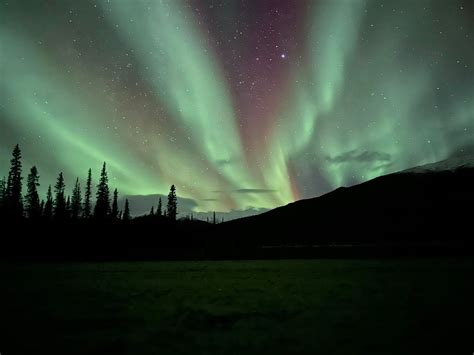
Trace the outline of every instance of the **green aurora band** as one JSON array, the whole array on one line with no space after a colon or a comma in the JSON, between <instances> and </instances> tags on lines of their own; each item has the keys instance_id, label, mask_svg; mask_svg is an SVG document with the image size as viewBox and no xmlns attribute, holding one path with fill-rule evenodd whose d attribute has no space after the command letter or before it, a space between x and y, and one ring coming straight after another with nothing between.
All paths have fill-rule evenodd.
<instances>
[{"instance_id":1,"label":"green aurora band","mask_svg":"<svg viewBox=\"0 0 474 355\"><path fill-rule=\"evenodd\" d=\"M89 166L97 177L102 162L107 161L111 185L118 188L122 195L166 194L172 182L176 185L180 196L196 201L195 211L224 211L253 208L271 208L302 198L316 196L340 186L354 184L391 172L444 159L455 154L472 153L474 140L474 35L473 6L464 1L301 1L295 36L298 40L297 52L288 52L284 70L272 63L274 71L286 70L268 112L266 134L255 141L242 133L242 126L261 132L258 117L242 119L239 105L246 105L234 97L232 76L227 73L222 53L205 23L195 13L197 6L207 10L215 2L171 0L72 1L65 0L53 5L49 1L20 1L0 4L0 174L7 175L12 146L18 142L23 150L25 173L34 163L40 171L43 192L62 169L70 189L76 176L85 179ZM246 13L259 9L243 9L229 1L222 3L222 16L245 17ZM259 69L254 62L248 62L247 69L257 77Z\"/></svg>"}]
</instances>

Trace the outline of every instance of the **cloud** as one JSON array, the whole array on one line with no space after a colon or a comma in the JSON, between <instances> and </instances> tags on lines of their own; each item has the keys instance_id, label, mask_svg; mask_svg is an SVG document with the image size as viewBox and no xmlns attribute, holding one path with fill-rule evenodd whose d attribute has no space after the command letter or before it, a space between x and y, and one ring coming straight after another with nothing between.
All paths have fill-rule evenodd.
<instances>
[{"instance_id":1,"label":"cloud","mask_svg":"<svg viewBox=\"0 0 474 355\"><path fill-rule=\"evenodd\" d=\"M386 169L390 168L393 164L393 162L382 162L379 164L374 166L369 170L374 171L376 171L384 169Z\"/></svg>"},{"instance_id":2,"label":"cloud","mask_svg":"<svg viewBox=\"0 0 474 355\"><path fill-rule=\"evenodd\" d=\"M357 149L350 151L332 157L327 157L326 159L329 163L334 164L340 164L353 162L354 163L381 163L385 166L391 164L392 158L390 154L382 152L374 151L363 151Z\"/></svg>"},{"instance_id":3,"label":"cloud","mask_svg":"<svg viewBox=\"0 0 474 355\"><path fill-rule=\"evenodd\" d=\"M231 191L231 192L235 193L250 194L258 194L273 193L277 191L278 190L270 189L266 189L248 188L241 188L243 189L239 189Z\"/></svg>"}]
</instances>

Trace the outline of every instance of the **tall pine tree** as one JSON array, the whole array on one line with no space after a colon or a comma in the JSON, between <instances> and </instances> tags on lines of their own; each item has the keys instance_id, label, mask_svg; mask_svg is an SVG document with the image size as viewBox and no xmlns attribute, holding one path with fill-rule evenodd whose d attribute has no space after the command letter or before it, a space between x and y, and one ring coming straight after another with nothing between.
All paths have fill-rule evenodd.
<instances>
[{"instance_id":1,"label":"tall pine tree","mask_svg":"<svg viewBox=\"0 0 474 355\"><path fill-rule=\"evenodd\" d=\"M111 215L112 219L117 219L118 217L118 212L119 214L118 207L118 191L119 190L115 189L113 194L113 198Z\"/></svg>"},{"instance_id":2,"label":"tall pine tree","mask_svg":"<svg viewBox=\"0 0 474 355\"><path fill-rule=\"evenodd\" d=\"M125 221L129 221L131 218L130 214L129 203L128 199L125 200L125 205L123 215L123 220Z\"/></svg>"},{"instance_id":3,"label":"tall pine tree","mask_svg":"<svg viewBox=\"0 0 474 355\"><path fill-rule=\"evenodd\" d=\"M72 194L70 211L71 213L71 218L74 220L78 220L81 215L82 204L80 203L82 202L81 189L79 178L77 178L74 186Z\"/></svg>"},{"instance_id":4,"label":"tall pine tree","mask_svg":"<svg viewBox=\"0 0 474 355\"><path fill-rule=\"evenodd\" d=\"M108 178L106 168L106 163L104 162L101 173L101 174L98 186L97 184L96 202L94 210L94 217L97 219L102 220L106 218L109 214L110 210L110 194L108 184Z\"/></svg>"},{"instance_id":5,"label":"tall pine tree","mask_svg":"<svg viewBox=\"0 0 474 355\"><path fill-rule=\"evenodd\" d=\"M163 213L162 208L162 200L160 196L159 200L156 214L159 217L161 217Z\"/></svg>"},{"instance_id":6,"label":"tall pine tree","mask_svg":"<svg viewBox=\"0 0 474 355\"><path fill-rule=\"evenodd\" d=\"M53 213L53 199L51 185L49 185L47 192L47 197L46 201L44 205L43 214L43 218L48 221L49 221L52 219Z\"/></svg>"},{"instance_id":7,"label":"tall pine tree","mask_svg":"<svg viewBox=\"0 0 474 355\"><path fill-rule=\"evenodd\" d=\"M6 189L6 196L5 201L6 213L10 218L14 219L19 219L23 217L22 185L22 175L21 177L22 170L21 155L21 151L18 144L14 148L11 161L11 166L8 177Z\"/></svg>"},{"instance_id":8,"label":"tall pine tree","mask_svg":"<svg viewBox=\"0 0 474 355\"><path fill-rule=\"evenodd\" d=\"M27 193L25 197L25 202L26 212L29 219L33 220L37 220L41 215L41 211L40 200L37 188L40 186L39 181L39 177L37 169L34 165L30 170L30 172L27 178Z\"/></svg>"},{"instance_id":9,"label":"tall pine tree","mask_svg":"<svg viewBox=\"0 0 474 355\"><path fill-rule=\"evenodd\" d=\"M66 217L66 201L64 193L65 191L65 185L64 178L62 172L61 172L58 177L54 188L55 188L54 212L54 218L59 221L63 221Z\"/></svg>"},{"instance_id":10,"label":"tall pine tree","mask_svg":"<svg viewBox=\"0 0 474 355\"><path fill-rule=\"evenodd\" d=\"M92 184L91 169L89 169L88 172L88 176L86 181L86 185L84 201L83 216L86 219L90 218L92 210L91 204L92 190Z\"/></svg>"},{"instance_id":11,"label":"tall pine tree","mask_svg":"<svg viewBox=\"0 0 474 355\"><path fill-rule=\"evenodd\" d=\"M167 214L168 218L169 218L174 221L176 220L177 212L177 202L176 189L174 184L172 185L171 186L170 191L168 195Z\"/></svg>"}]
</instances>

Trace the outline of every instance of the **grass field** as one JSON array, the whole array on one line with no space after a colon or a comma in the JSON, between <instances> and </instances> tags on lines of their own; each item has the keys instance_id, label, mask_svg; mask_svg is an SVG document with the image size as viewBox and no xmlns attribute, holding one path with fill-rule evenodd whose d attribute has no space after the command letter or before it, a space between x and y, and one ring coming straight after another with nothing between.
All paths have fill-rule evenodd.
<instances>
[{"instance_id":1,"label":"grass field","mask_svg":"<svg viewBox=\"0 0 474 355\"><path fill-rule=\"evenodd\" d=\"M474 350L474 262L470 260L346 260L179 262L40 264L1 264L0 355L26 354L303 354L472 354Z\"/></svg>"}]
</instances>

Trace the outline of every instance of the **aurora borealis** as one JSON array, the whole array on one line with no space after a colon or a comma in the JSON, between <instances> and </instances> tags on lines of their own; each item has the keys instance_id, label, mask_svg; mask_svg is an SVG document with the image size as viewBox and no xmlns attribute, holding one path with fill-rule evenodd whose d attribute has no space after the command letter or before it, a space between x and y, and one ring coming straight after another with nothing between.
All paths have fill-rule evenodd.
<instances>
[{"instance_id":1,"label":"aurora borealis","mask_svg":"<svg viewBox=\"0 0 474 355\"><path fill-rule=\"evenodd\" d=\"M224 211L253 208L272 208L298 199L316 196L343 185L350 185L387 173L448 158L453 155L474 152L474 7L470 0L365 1L353 0L312 1L202 0L57 0L4 0L0 5L0 173L6 176L12 147L18 142L22 147L25 170L37 165L43 190L63 170L69 190L77 176L84 180L90 166L97 178L102 162L107 161L111 185L127 195L165 194L174 183L180 196L196 201L195 211Z\"/></svg>"}]
</instances>

